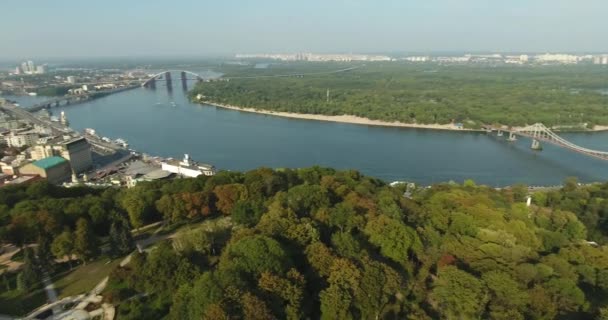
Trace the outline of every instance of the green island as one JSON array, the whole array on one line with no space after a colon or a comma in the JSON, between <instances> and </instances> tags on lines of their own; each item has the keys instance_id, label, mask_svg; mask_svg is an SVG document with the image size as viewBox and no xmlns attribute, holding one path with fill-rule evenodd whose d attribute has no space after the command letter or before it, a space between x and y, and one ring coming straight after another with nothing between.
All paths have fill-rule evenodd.
<instances>
[{"instance_id":1,"label":"green island","mask_svg":"<svg viewBox=\"0 0 608 320\"><path fill-rule=\"evenodd\" d=\"M214 176L143 183L129 189L75 187L67 189L43 182L0 188L0 242L21 247L22 269L0 274L0 314L23 315L46 300L40 278L47 271L62 297L87 292L108 273L111 279L102 294L104 302L116 306L117 319L527 319L608 319L608 184L579 185L575 179L568 179L560 189L532 190L522 185L496 189L466 181L463 185L448 183L422 188L404 184L391 186L382 181L353 171L338 171L328 168L276 169L262 168L244 173L223 171ZM134 249L134 244L142 245L147 238L151 244L142 253ZM130 254L130 262L120 266L117 262Z\"/></svg>"},{"instance_id":2,"label":"green island","mask_svg":"<svg viewBox=\"0 0 608 320\"><path fill-rule=\"evenodd\" d=\"M581 130L608 125L608 75L605 68L591 65L553 66L532 66L445 65L434 63L413 64L404 62L330 63L294 62L290 63L270 63L265 69L252 66L224 66L216 69L224 73L225 81L202 82L191 91L191 98L201 95L204 101L268 111L331 116L350 115L391 123L396 121L408 124L462 124L464 128L478 129L485 125L522 126L540 122L549 127L565 130ZM357 68L343 72L327 73L332 70L352 68ZM283 77L272 77L272 75L292 75Z\"/></svg>"}]
</instances>

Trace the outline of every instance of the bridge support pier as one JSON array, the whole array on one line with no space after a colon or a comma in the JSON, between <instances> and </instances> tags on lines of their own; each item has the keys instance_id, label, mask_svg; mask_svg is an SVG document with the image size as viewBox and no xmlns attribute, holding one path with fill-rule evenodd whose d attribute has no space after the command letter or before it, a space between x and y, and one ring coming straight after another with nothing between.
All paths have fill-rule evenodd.
<instances>
[{"instance_id":1,"label":"bridge support pier","mask_svg":"<svg viewBox=\"0 0 608 320\"><path fill-rule=\"evenodd\" d=\"M181 73L181 77L182 89L185 91L189 90L188 89L187 84L187 76L185 71L182 71Z\"/></svg>"},{"instance_id":2,"label":"bridge support pier","mask_svg":"<svg viewBox=\"0 0 608 320\"><path fill-rule=\"evenodd\" d=\"M542 150L542 147L539 140L535 139L532 139L531 149L536 150L540 150L538 151Z\"/></svg>"},{"instance_id":3,"label":"bridge support pier","mask_svg":"<svg viewBox=\"0 0 608 320\"><path fill-rule=\"evenodd\" d=\"M509 138L507 140L511 142L517 141L517 139L516 135L512 132L509 133Z\"/></svg>"},{"instance_id":4,"label":"bridge support pier","mask_svg":"<svg viewBox=\"0 0 608 320\"><path fill-rule=\"evenodd\" d=\"M169 72L165 72L165 79L167 87L167 88L170 92L172 89L172 80L171 73Z\"/></svg>"},{"instance_id":5,"label":"bridge support pier","mask_svg":"<svg viewBox=\"0 0 608 320\"><path fill-rule=\"evenodd\" d=\"M498 138L499 137L502 137L503 135L503 134L502 130L499 129L497 133Z\"/></svg>"},{"instance_id":6,"label":"bridge support pier","mask_svg":"<svg viewBox=\"0 0 608 320\"><path fill-rule=\"evenodd\" d=\"M144 87L147 88L156 89L156 78L153 78L151 79L144 84Z\"/></svg>"}]
</instances>

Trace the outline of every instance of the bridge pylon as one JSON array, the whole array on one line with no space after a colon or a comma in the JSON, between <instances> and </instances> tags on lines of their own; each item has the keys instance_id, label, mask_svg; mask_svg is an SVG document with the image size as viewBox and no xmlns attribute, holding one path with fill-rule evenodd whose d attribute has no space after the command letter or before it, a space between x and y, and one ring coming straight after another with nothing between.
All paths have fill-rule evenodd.
<instances>
[{"instance_id":1,"label":"bridge pylon","mask_svg":"<svg viewBox=\"0 0 608 320\"><path fill-rule=\"evenodd\" d=\"M542 151L542 147L539 140L535 139L532 139L531 149L540 151L541 149Z\"/></svg>"}]
</instances>

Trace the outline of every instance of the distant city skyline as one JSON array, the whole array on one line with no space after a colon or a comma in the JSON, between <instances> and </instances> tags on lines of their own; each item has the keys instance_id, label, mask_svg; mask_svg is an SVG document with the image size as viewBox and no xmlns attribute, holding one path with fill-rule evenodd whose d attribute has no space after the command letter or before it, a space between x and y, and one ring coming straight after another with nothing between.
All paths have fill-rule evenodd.
<instances>
[{"instance_id":1,"label":"distant city skyline","mask_svg":"<svg viewBox=\"0 0 608 320\"><path fill-rule=\"evenodd\" d=\"M601 0L516 0L503 2L482 0L447 0L403 1L342 0L330 1L313 0L296 2L273 0L250 1L232 0L217 2L182 0L167 2L109 0L101 2L86 2L73 0L51 1L24 0L2 3L3 18L0 22L0 59L26 59L44 57L208 56L231 55L238 53L282 53L315 52L323 53L456 52L608 52L608 43L602 40L606 29L605 14L608 10L608 2Z\"/></svg>"}]
</instances>

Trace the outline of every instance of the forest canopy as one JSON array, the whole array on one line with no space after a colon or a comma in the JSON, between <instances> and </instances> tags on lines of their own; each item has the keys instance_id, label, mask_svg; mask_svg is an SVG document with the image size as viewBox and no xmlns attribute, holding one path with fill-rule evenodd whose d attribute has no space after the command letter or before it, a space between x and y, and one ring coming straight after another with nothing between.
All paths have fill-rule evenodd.
<instances>
[{"instance_id":1,"label":"forest canopy","mask_svg":"<svg viewBox=\"0 0 608 320\"><path fill-rule=\"evenodd\" d=\"M120 258L135 248L126 230L160 220L169 225L192 225L143 253L133 252L130 264L114 269L103 299L117 306L120 319L231 319L316 319L599 319L608 312L608 184L580 186L571 178L561 189L533 193L533 206L525 206L529 190L523 185L498 190L468 181L463 185L441 184L404 194L406 186L389 186L385 182L350 171L314 168L275 170L262 168L244 173L223 171L215 176L144 183L130 189L59 188L42 182L0 189L0 240L21 245L38 242L37 260L73 255L85 263L99 255L99 243L109 243L109 251Z\"/></svg>"},{"instance_id":2,"label":"forest canopy","mask_svg":"<svg viewBox=\"0 0 608 320\"><path fill-rule=\"evenodd\" d=\"M206 101L273 111L328 115L352 115L391 122L398 121L406 123L433 124L463 123L467 128L478 128L484 125L495 124L519 126L541 122L548 126L567 126L592 128L596 125L608 125L608 76L603 68L595 66L510 66L411 64L399 62L372 62L364 65L347 63L302 63L270 64L268 68L239 67L231 66L225 70L228 81L217 81L201 83L189 94L193 97L201 93ZM324 71L343 69L354 65L360 68L345 72L320 74ZM294 75L289 77L253 77L270 75Z\"/></svg>"}]
</instances>

